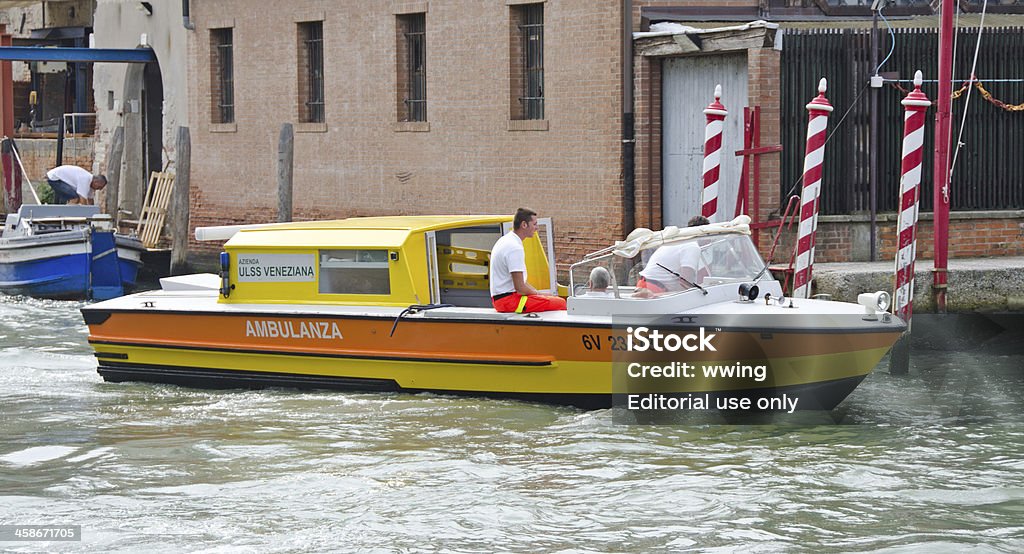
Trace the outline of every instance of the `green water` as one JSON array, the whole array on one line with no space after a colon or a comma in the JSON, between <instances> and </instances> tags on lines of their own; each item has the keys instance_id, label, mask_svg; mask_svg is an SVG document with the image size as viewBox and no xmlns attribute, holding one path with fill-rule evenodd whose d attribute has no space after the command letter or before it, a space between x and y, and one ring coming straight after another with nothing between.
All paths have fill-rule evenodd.
<instances>
[{"instance_id":1,"label":"green water","mask_svg":"<svg viewBox=\"0 0 1024 554\"><path fill-rule=\"evenodd\" d=\"M881 367L835 411L771 425L628 426L615 424L610 411L589 412L527 403L422 395L360 394L286 391L205 391L149 384L106 384L98 377L76 303L0 298L0 524L80 524L82 542L1 542L0 551L419 552L544 552L777 551L1024 552L1024 354L1007 346L951 352L915 352L910 376L894 378Z\"/></svg>"}]
</instances>

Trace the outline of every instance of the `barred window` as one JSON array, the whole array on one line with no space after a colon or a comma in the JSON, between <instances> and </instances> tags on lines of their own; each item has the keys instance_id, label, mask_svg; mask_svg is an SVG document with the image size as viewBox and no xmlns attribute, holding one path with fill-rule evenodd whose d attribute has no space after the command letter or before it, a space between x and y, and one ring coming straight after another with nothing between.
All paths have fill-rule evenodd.
<instances>
[{"instance_id":1,"label":"barred window","mask_svg":"<svg viewBox=\"0 0 1024 554\"><path fill-rule=\"evenodd\" d=\"M512 102L511 119L544 120L544 50L543 31L544 25L543 4L524 4L510 7L511 25L511 47L513 51L511 57L510 77Z\"/></svg>"},{"instance_id":2,"label":"barred window","mask_svg":"<svg viewBox=\"0 0 1024 554\"><path fill-rule=\"evenodd\" d=\"M234 123L233 65L233 28L228 28L210 29L211 81L211 118L213 123Z\"/></svg>"},{"instance_id":3,"label":"barred window","mask_svg":"<svg viewBox=\"0 0 1024 554\"><path fill-rule=\"evenodd\" d=\"M397 42L398 78L398 107L399 121L418 122L427 122L426 60L425 21L425 13L398 15L396 28L398 32Z\"/></svg>"},{"instance_id":4,"label":"barred window","mask_svg":"<svg viewBox=\"0 0 1024 554\"><path fill-rule=\"evenodd\" d=\"M298 91L299 121L305 123L321 123L325 122L324 97L323 31L323 21L318 21L298 23Z\"/></svg>"}]
</instances>

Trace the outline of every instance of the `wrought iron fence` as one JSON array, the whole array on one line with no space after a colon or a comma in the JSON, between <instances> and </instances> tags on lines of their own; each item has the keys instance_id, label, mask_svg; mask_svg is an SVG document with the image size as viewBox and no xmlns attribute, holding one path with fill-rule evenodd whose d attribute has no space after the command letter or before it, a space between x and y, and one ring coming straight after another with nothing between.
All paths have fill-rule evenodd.
<instances>
[{"instance_id":1,"label":"wrought iron fence","mask_svg":"<svg viewBox=\"0 0 1024 554\"><path fill-rule=\"evenodd\" d=\"M822 214L850 214L870 211L870 94L877 94L879 126L877 148L879 175L876 204L880 212L896 211L899 184L903 122L901 101L915 70L922 69L926 80L936 78L938 37L935 29L896 29L894 52L880 72L898 74L899 83L888 83L879 90L867 87L874 68L870 66L870 32L866 30L785 30L781 60L782 106L782 202L799 182L802 173L807 117L806 104L816 94L819 78L828 78L828 98L835 108L829 123L829 133L834 133L827 145L820 209ZM1024 109L1015 112L982 98L981 89L974 86L956 168L952 178L951 203L953 211L1024 209ZM976 75L983 89L1006 104L1024 104L1024 55L1024 28L1001 28L984 30ZM956 88L963 91L953 102L952 128L955 146L968 96L961 83L969 79L978 29L965 28L959 31L953 72ZM921 199L921 211L931 211L934 140L934 107L929 113L925 139ZM882 31L880 60L884 59L890 44L887 32ZM934 102L938 84L926 82L922 89Z\"/></svg>"}]
</instances>

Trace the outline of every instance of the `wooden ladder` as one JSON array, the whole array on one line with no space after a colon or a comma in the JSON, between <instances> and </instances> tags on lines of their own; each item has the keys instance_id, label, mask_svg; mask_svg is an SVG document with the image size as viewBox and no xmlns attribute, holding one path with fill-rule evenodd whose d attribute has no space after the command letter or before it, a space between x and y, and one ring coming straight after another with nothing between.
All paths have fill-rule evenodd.
<instances>
[{"instance_id":1,"label":"wooden ladder","mask_svg":"<svg viewBox=\"0 0 1024 554\"><path fill-rule=\"evenodd\" d=\"M136 232L140 240L146 248L155 248L161 237L173 188L175 177L173 173L165 172L152 172L150 178L145 199L137 225Z\"/></svg>"}]
</instances>

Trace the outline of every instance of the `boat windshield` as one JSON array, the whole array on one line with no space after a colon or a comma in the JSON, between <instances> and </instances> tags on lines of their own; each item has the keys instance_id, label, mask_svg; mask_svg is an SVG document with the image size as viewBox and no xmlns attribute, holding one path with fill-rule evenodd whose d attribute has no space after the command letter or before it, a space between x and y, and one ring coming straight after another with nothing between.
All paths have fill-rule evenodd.
<instances>
[{"instance_id":1,"label":"boat windshield","mask_svg":"<svg viewBox=\"0 0 1024 554\"><path fill-rule=\"evenodd\" d=\"M701 261L708 273L705 279L723 279L729 281L748 281L754 279L765 268L765 264L748 235L726 235L707 239L697 239L702 243L701 250Z\"/></svg>"},{"instance_id":2,"label":"boat windshield","mask_svg":"<svg viewBox=\"0 0 1024 554\"><path fill-rule=\"evenodd\" d=\"M571 267L572 296L636 298L649 298L684 292L694 289L722 284L753 281L766 266L747 234L724 234L698 237L673 242L642 251L633 258L621 258L610 254L590 258ZM772 279L771 275L766 273L764 279Z\"/></svg>"}]
</instances>

